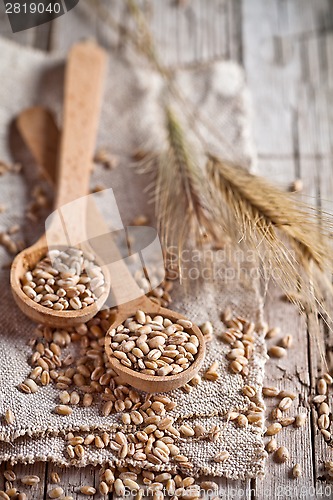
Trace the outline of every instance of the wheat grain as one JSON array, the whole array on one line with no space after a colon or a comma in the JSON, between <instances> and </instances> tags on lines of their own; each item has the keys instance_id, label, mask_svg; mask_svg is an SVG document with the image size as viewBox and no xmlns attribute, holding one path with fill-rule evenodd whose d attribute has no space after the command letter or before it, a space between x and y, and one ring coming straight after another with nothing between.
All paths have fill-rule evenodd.
<instances>
[{"instance_id":1,"label":"wheat grain","mask_svg":"<svg viewBox=\"0 0 333 500\"><path fill-rule=\"evenodd\" d=\"M55 487L48 491L48 494L49 498L56 499L60 498L64 494L64 490L60 487Z\"/></svg>"},{"instance_id":2,"label":"wheat grain","mask_svg":"<svg viewBox=\"0 0 333 500\"><path fill-rule=\"evenodd\" d=\"M23 476L21 479L22 484L30 486L33 486L39 483L40 481L40 477L36 475L26 475L28 476Z\"/></svg>"},{"instance_id":3,"label":"wheat grain","mask_svg":"<svg viewBox=\"0 0 333 500\"><path fill-rule=\"evenodd\" d=\"M89 496L92 495L92 496L96 494L96 489L92 486L86 485L84 485L80 487L80 492L85 495Z\"/></svg>"},{"instance_id":4,"label":"wheat grain","mask_svg":"<svg viewBox=\"0 0 333 500\"><path fill-rule=\"evenodd\" d=\"M273 438L266 444L265 448L268 453L272 453L276 451L277 449L277 442L275 438Z\"/></svg>"},{"instance_id":5,"label":"wheat grain","mask_svg":"<svg viewBox=\"0 0 333 500\"><path fill-rule=\"evenodd\" d=\"M277 422L276 422L268 426L268 427L265 434L268 436L274 435L280 432L282 428L281 424Z\"/></svg>"},{"instance_id":6,"label":"wheat grain","mask_svg":"<svg viewBox=\"0 0 333 500\"><path fill-rule=\"evenodd\" d=\"M218 453L218 454L214 456L214 461L217 463L222 463L226 461L227 461L230 456L230 453L227 451L225 450Z\"/></svg>"},{"instance_id":7,"label":"wheat grain","mask_svg":"<svg viewBox=\"0 0 333 500\"><path fill-rule=\"evenodd\" d=\"M111 347L114 357L118 359L120 363L127 367L145 374L149 374L159 376L165 376L180 373L188 368L192 364L196 357L198 350L199 342L197 337L190 332L185 331L193 326L191 322L187 320L184 324L189 326L185 327L178 323L173 323L162 318L163 324L161 324L159 315L153 318L147 317L143 311L137 311L136 316L129 318L119 327L109 332L112 338L111 343Z\"/></svg>"},{"instance_id":8,"label":"wheat grain","mask_svg":"<svg viewBox=\"0 0 333 500\"><path fill-rule=\"evenodd\" d=\"M58 483L60 482L60 478L58 473L54 472L52 472L50 478L51 476L51 482L54 483Z\"/></svg>"},{"instance_id":9,"label":"wheat grain","mask_svg":"<svg viewBox=\"0 0 333 500\"><path fill-rule=\"evenodd\" d=\"M320 378L317 384L317 391L319 395L325 395L327 392L327 383L325 379L324 378Z\"/></svg>"},{"instance_id":10,"label":"wheat grain","mask_svg":"<svg viewBox=\"0 0 333 500\"><path fill-rule=\"evenodd\" d=\"M65 405L60 405L56 406L54 411L55 411L56 414L66 416L71 415L73 411L69 406Z\"/></svg>"},{"instance_id":11,"label":"wheat grain","mask_svg":"<svg viewBox=\"0 0 333 500\"><path fill-rule=\"evenodd\" d=\"M285 397L280 401L278 406L281 411L285 411L291 407L292 403L292 399L289 397Z\"/></svg>"},{"instance_id":12,"label":"wheat grain","mask_svg":"<svg viewBox=\"0 0 333 500\"><path fill-rule=\"evenodd\" d=\"M14 423L15 421L15 417L13 411L9 408L8 408L5 413L5 419L6 423L10 425Z\"/></svg>"},{"instance_id":13,"label":"wheat grain","mask_svg":"<svg viewBox=\"0 0 333 500\"><path fill-rule=\"evenodd\" d=\"M302 476L302 470L300 464L295 464L292 470L292 474L294 478L298 478Z\"/></svg>"},{"instance_id":14,"label":"wheat grain","mask_svg":"<svg viewBox=\"0 0 333 500\"><path fill-rule=\"evenodd\" d=\"M278 448L275 453L276 460L282 463L287 461L289 457L289 452L287 448L283 446L282 446Z\"/></svg>"},{"instance_id":15,"label":"wheat grain","mask_svg":"<svg viewBox=\"0 0 333 500\"><path fill-rule=\"evenodd\" d=\"M97 300L105 291L105 281L101 268L94 263L93 255L85 256L81 250L73 248L69 248L63 251L55 250L49 251L47 255L38 262L34 268L26 273L22 279L22 290L28 297L43 306L57 310L76 310L87 306Z\"/></svg>"},{"instance_id":16,"label":"wheat grain","mask_svg":"<svg viewBox=\"0 0 333 500\"><path fill-rule=\"evenodd\" d=\"M278 388L274 387L263 387L262 391L264 396L269 397L274 397L278 395L279 393L279 392Z\"/></svg>"},{"instance_id":17,"label":"wheat grain","mask_svg":"<svg viewBox=\"0 0 333 500\"><path fill-rule=\"evenodd\" d=\"M268 353L270 357L279 358L285 357L286 355L286 349L282 347L278 346L273 346L269 348Z\"/></svg>"}]
</instances>

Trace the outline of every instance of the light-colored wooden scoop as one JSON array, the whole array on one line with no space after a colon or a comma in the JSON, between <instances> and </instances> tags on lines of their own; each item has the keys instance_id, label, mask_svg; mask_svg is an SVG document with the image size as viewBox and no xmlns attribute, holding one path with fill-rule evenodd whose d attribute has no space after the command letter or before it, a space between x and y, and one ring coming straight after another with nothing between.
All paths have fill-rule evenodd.
<instances>
[{"instance_id":1,"label":"light-colored wooden scoop","mask_svg":"<svg viewBox=\"0 0 333 500\"><path fill-rule=\"evenodd\" d=\"M199 343L198 351L194 361L189 368L178 374L162 376L147 375L133 370L122 365L118 359L114 357L111 345L112 339L110 335L111 330L121 324L128 318L134 316L138 308L153 317L158 314L165 318L169 318L174 324L180 319L187 319L179 313L159 306L148 298L144 296L129 303L119 306L116 318L107 333L105 341L105 349L109 357L111 365L119 376L121 380L134 387L149 393L166 392L173 390L182 386L188 382L197 374L201 367L204 360L205 352L205 341L199 328L193 324L191 328L186 330L191 334L197 336Z\"/></svg>"},{"instance_id":2,"label":"light-colored wooden scoop","mask_svg":"<svg viewBox=\"0 0 333 500\"><path fill-rule=\"evenodd\" d=\"M42 108L33 108L20 114L19 129L25 141L38 163L42 167L47 178L53 183L55 182L55 173L52 167L54 163L52 157L54 148L50 142L51 135L54 141L58 142L57 128L52 115L46 110ZM107 333L105 346L111 365L123 381L136 388L150 393L159 392L167 392L183 385L193 378L202 365L205 353L205 342L202 334L198 327L193 325L191 332L199 338L199 347L197 356L193 364L185 371L179 374L161 377L142 374L125 367L113 356L111 345L111 337ZM182 315L165 308L160 307L145 296L141 296L127 303L122 303L124 299L123 293L141 294L136 283L118 254L119 259L116 263L115 272L111 273L113 291L120 304L115 319L108 332L115 328L129 317L135 315L136 309L141 309L151 316L161 315L175 322L179 319L185 319ZM102 232L107 233L107 231L102 231L104 222L92 203L89 208L94 211L94 223L100 225ZM108 247L114 252L114 259L117 255L117 250L111 237L108 241ZM40 134L35 133L42 121L44 130ZM28 111L28 120L24 117ZM127 286L124 289L124 282Z\"/></svg>"},{"instance_id":3,"label":"light-colored wooden scoop","mask_svg":"<svg viewBox=\"0 0 333 500\"><path fill-rule=\"evenodd\" d=\"M58 162L57 183L55 210L60 210L69 203L88 194L89 190L89 181L98 125L103 86L107 63L107 57L105 52L92 41L75 44L69 54L66 67L64 97L63 125ZM33 245L17 255L12 264L10 281L14 298L19 307L28 317L37 322L54 327L69 327L87 321L93 317L101 307L108 295L108 291L102 295L96 302L82 309L77 310L57 311L43 306L35 302L24 294L20 281L26 271L34 267L37 262L46 254L49 242L64 244L62 236L64 231L57 218L48 230L47 239L45 234ZM81 241L85 241L85 214L82 213L73 230L77 242L81 232L82 236ZM29 127L28 114L18 123L18 128ZM43 131L43 121L39 121L39 131ZM105 275L107 287L110 280ZM38 127L34 139L38 139ZM72 233L67 237L71 239ZM82 250L90 250L86 247Z\"/></svg>"}]
</instances>

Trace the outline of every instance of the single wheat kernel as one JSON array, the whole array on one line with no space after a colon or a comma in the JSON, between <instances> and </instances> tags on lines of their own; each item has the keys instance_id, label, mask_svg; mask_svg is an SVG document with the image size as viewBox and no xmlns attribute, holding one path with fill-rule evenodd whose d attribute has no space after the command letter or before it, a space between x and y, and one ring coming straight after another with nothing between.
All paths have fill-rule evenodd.
<instances>
[{"instance_id":1,"label":"single wheat kernel","mask_svg":"<svg viewBox=\"0 0 333 500\"><path fill-rule=\"evenodd\" d=\"M325 373L322 378L325 380L328 385L332 385L333 384L333 380L332 376L328 373Z\"/></svg>"},{"instance_id":2,"label":"single wheat kernel","mask_svg":"<svg viewBox=\"0 0 333 500\"><path fill-rule=\"evenodd\" d=\"M10 408L8 408L5 413L5 420L8 425L13 424L15 422L15 418L14 414Z\"/></svg>"},{"instance_id":3,"label":"single wheat kernel","mask_svg":"<svg viewBox=\"0 0 333 500\"><path fill-rule=\"evenodd\" d=\"M276 460L282 463L287 461L289 457L289 452L287 448L283 446L282 446L278 448L275 453Z\"/></svg>"},{"instance_id":4,"label":"single wheat kernel","mask_svg":"<svg viewBox=\"0 0 333 500\"><path fill-rule=\"evenodd\" d=\"M158 474L155 478L155 481L158 482L162 483L167 481L171 479L172 477L170 473L160 473L162 474Z\"/></svg>"},{"instance_id":5,"label":"single wheat kernel","mask_svg":"<svg viewBox=\"0 0 333 500\"><path fill-rule=\"evenodd\" d=\"M247 414L247 418L250 423L255 423L262 424L262 423L264 419L264 415L259 413L255 413L251 414Z\"/></svg>"},{"instance_id":6,"label":"single wheat kernel","mask_svg":"<svg viewBox=\"0 0 333 500\"><path fill-rule=\"evenodd\" d=\"M245 385L242 389L243 394L248 397L251 398L255 397L256 393L256 391L255 387L249 385Z\"/></svg>"},{"instance_id":7,"label":"single wheat kernel","mask_svg":"<svg viewBox=\"0 0 333 500\"><path fill-rule=\"evenodd\" d=\"M50 375L48 371L44 370L42 373L40 380L41 380L41 384L44 386L48 385L50 382Z\"/></svg>"},{"instance_id":8,"label":"single wheat kernel","mask_svg":"<svg viewBox=\"0 0 333 500\"><path fill-rule=\"evenodd\" d=\"M200 488L201 488L206 491L214 491L218 489L218 484L212 481L204 481L200 483Z\"/></svg>"},{"instance_id":9,"label":"single wheat kernel","mask_svg":"<svg viewBox=\"0 0 333 500\"><path fill-rule=\"evenodd\" d=\"M55 487L48 491L48 494L49 498L56 499L60 498L64 493L64 490L60 487Z\"/></svg>"},{"instance_id":10,"label":"single wheat kernel","mask_svg":"<svg viewBox=\"0 0 333 500\"><path fill-rule=\"evenodd\" d=\"M31 379L26 379L24 382L19 385L19 388L24 392L28 394L30 394L36 392L37 392L38 388L37 384ZM43 360L39 358L38 363L41 364Z\"/></svg>"},{"instance_id":11,"label":"single wheat kernel","mask_svg":"<svg viewBox=\"0 0 333 500\"><path fill-rule=\"evenodd\" d=\"M214 458L214 462L219 463L225 462L230 457L230 453L227 451L226 450L219 452Z\"/></svg>"},{"instance_id":12,"label":"single wheat kernel","mask_svg":"<svg viewBox=\"0 0 333 500\"><path fill-rule=\"evenodd\" d=\"M321 429L320 431L326 441L330 441L331 437L331 435L329 431L325 429Z\"/></svg>"},{"instance_id":13,"label":"single wheat kernel","mask_svg":"<svg viewBox=\"0 0 333 500\"><path fill-rule=\"evenodd\" d=\"M292 399L289 397L285 397L280 401L278 406L281 411L285 411L289 409L291 407L292 403Z\"/></svg>"},{"instance_id":14,"label":"single wheat kernel","mask_svg":"<svg viewBox=\"0 0 333 500\"><path fill-rule=\"evenodd\" d=\"M124 484L120 478L116 479L113 486L114 488L114 490L117 496L122 497L124 497L125 493L125 488Z\"/></svg>"},{"instance_id":15,"label":"single wheat kernel","mask_svg":"<svg viewBox=\"0 0 333 500\"><path fill-rule=\"evenodd\" d=\"M105 481L106 481L108 485L112 485L114 483L115 479L114 474L111 469L106 469L104 473Z\"/></svg>"},{"instance_id":16,"label":"single wheat kernel","mask_svg":"<svg viewBox=\"0 0 333 500\"><path fill-rule=\"evenodd\" d=\"M328 415L326 414L322 414L317 420L317 422L319 429L323 429L327 430L330 424L330 419Z\"/></svg>"},{"instance_id":17,"label":"single wheat kernel","mask_svg":"<svg viewBox=\"0 0 333 500\"><path fill-rule=\"evenodd\" d=\"M277 448L277 442L275 438L273 438L266 444L265 448L268 453L273 453Z\"/></svg>"},{"instance_id":18,"label":"single wheat kernel","mask_svg":"<svg viewBox=\"0 0 333 500\"><path fill-rule=\"evenodd\" d=\"M295 464L292 470L292 474L294 478L297 478L301 477L302 473L302 470L300 464Z\"/></svg>"},{"instance_id":19,"label":"single wheat kernel","mask_svg":"<svg viewBox=\"0 0 333 500\"><path fill-rule=\"evenodd\" d=\"M116 442L122 445L127 444L127 439L126 435L122 432L118 432L115 434L115 438ZM156 426L154 426L154 430L156 430Z\"/></svg>"},{"instance_id":20,"label":"single wheat kernel","mask_svg":"<svg viewBox=\"0 0 333 500\"><path fill-rule=\"evenodd\" d=\"M17 497L17 500L27 500L27 496L24 492L20 492ZM65 499L66 498L62 499L65 500Z\"/></svg>"},{"instance_id":21,"label":"single wheat kernel","mask_svg":"<svg viewBox=\"0 0 333 500\"><path fill-rule=\"evenodd\" d=\"M325 379L322 378L318 380L317 386L317 391L319 395L325 395L327 392L327 383Z\"/></svg>"},{"instance_id":22,"label":"single wheat kernel","mask_svg":"<svg viewBox=\"0 0 333 500\"><path fill-rule=\"evenodd\" d=\"M67 416L72 414L73 410L69 406L65 405L57 405L55 408L55 413L59 415Z\"/></svg>"},{"instance_id":23,"label":"single wheat kernel","mask_svg":"<svg viewBox=\"0 0 333 500\"><path fill-rule=\"evenodd\" d=\"M100 436L95 436L94 443L94 444L97 448L101 449L105 447L104 443Z\"/></svg>"},{"instance_id":24,"label":"single wheat kernel","mask_svg":"<svg viewBox=\"0 0 333 500\"><path fill-rule=\"evenodd\" d=\"M33 486L39 483L40 481L40 477L36 475L28 475L21 478L21 480L22 484L30 486Z\"/></svg>"},{"instance_id":25,"label":"single wheat kernel","mask_svg":"<svg viewBox=\"0 0 333 500\"><path fill-rule=\"evenodd\" d=\"M270 416L272 420L280 420L282 417L282 410L281 412L280 408L274 408L271 412Z\"/></svg>"},{"instance_id":26,"label":"single wheat kernel","mask_svg":"<svg viewBox=\"0 0 333 500\"><path fill-rule=\"evenodd\" d=\"M8 484L6 482L6 494L11 498L15 497L16 499L17 495L17 489L14 487L8 488ZM1 494L0 497L1 499ZM10 482L9 484L11 484Z\"/></svg>"},{"instance_id":27,"label":"single wheat kernel","mask_svg":"<svg viewBox=\"0 0 333 500\"><path fill-rule=\"evenodd\" d=\"M194 428L195 436L197 437L201 437L205 435L206 431L204 427L200 424L196 424Z\"/></svg>"},{"instance_id":28,"label":"single wheat kernel","mask_svg":"<svg viewBox=\"0 0 333 500\"><path fill-rule=\"evenodd\" d=\"M281 339L280 345L285 348L289 348L291 347L293 343L293 339L291 335L287 335Z\"/></svg>"},{"instance_id":29,"label":"single wheat kernel","mask_svg":"<svg viewBox=\"0 0 333 500\"><path fill-rule=\"evenodd\" d=\"M180 433L185 437L189 437L194 436L195 432L189 425L182 425L179 429Z\"/></svg>"},{"instance_id":30,"label":"single wheat kernel","mask_svg":"<svg viewBox=\"0 0 333 500\"><path fill-rule=\"evenodd\" d=\"M326 394L324 395L317 395L312 398L312 402L317 404L320 403L321 403L326 400L327 397Z\"/></svg>"},{"instance_id":31,"label":"single wheat kernel","mask_svg":"<svg viewBox=\"0 0 333 500\"><path fill-rule=\"evenodd\" d=\"M75 391L73 391L70 396L70 404L75 405L79 404L80 400L80 398L79 394Z\"/></svg>"},{"instance_id":32,"label":"single wheat kernel","mask_svg":"<svg viewBox=\"0 0 333 500\"><path fill-rule=\"evenodd\" d=\"M196 375L191 379L190 384L194 386L200 385L201 381L201 376L198 374Z\"/></svg>"},{"instance_id":33,"label":"single wheat kernel","mask_svg":"<svg viewBox=\"0 0 333 500\"><path fill-rule=\"evenodd\" d=\"M279 398L282 399L286 397L288 397L293 400L296 399L296 394L291 391L287 390L281 390L278 395Z\"/></svg>"},{"instance_id":34,"label":"single wheat kernel","mask_svg":"<svg viewBox=\"0 0 333 500\"><path fill-rule=\"evenodd\" d=\"M279 393L279 389L275 387L263 387L262 391L264 396L269 397L274 397L278 395Z\"/></svg>"},{"instance_id":35,"label":"single wheat kernel","mask_svg":"<svg viewBox=\"0 0 333 500\"><path fill-rule=\"evenodd\" d=\"M11 481L12 482L16 480L16 475L14 471L12 470L5 470L4 472L4 476L7 481Z\"/></svg>"},{"instance_id":36,"label":"single wheat kernel","mask_svg":"<svg viewBox=\"0 0 333 500\"><path fill-rule=\"evenodd\" d=\"M205 371L204 377L206 380L215 381L219 378L219 374L217 372L218 366L218 362L216 361L215 360L206 372Z\"/></svg>"},{"instance_id":37,"label":"single wheat kernel","mask_svg":"<svg viewBox=\"0 0 333 500\"><path fill-rule=\"evenodd\" d=\"M280 334L280 328L278 327L274 327L270 329L266 332L265 338L270 339L274 337L279 334Z\"/></svg>"},{"instance_id":38,"label":"single wheat kernel","mask_svg":"<svg viewBox=\"0 0 333 500\"><path fill-rule=\"evenodd\" d=\"M329 415L330 413L330 409L327 403L326 402L322 402L319 407L319 413L320 415L325 414Z\"/></svg>"},{"instance_id":39,"label":"single wheat kernel","mask_svg":"<svg viewBox=\"0 0 333 500\"><path fill-rule=\"evenodd\" d=\"M96 490L93 486L85 485L80 487L80 492L85 495L89 496L91 495L95 495L96 491Z\"/></svg>"},{"instance_id":40,"label":"single wheat kernel","mask_svg":"<svg viewBox=\"0 0 333 500\"><path fill-rule=\"evenodd\" d=\"M102 409L102 415L105 416L109 416L113 408L113 401L106 401L103 406ZM123 409L125 409L124 407ZM115 406L116 408L116 405Z\"/></svg>"},{"instance_id":41,"label":"single wheat kernel","mask_svg":"<svg viewBox=\"0 0 333 500\"><path fill-rule=\"evenodd\" d=\"M236 421L238 426L241 427L247 427L248 423L248 420L246 416L241 414L240 414L237 419Z\"/></svg>"},{"instance_id":42,"label":"single wheat kernel","mask_svg":"<svg viewBox=\"0 0 333 500\"><path fill-rule=\"evenodd\" d=\"M60 476L57 474L59 473L53 472L51 474L51 482L54 483L59 483L60 481Z\"/></svg>"},{"instance_id":43,"label":"single wheat kernel","mask_svg":"<svg viewBox=\"0 0 333 500\"><path fill-rule=\"evenodd\" d=\"M84 447L80 444L79 444L75 446L74 449L75 454L80 461L83 457L85 453Z\"/></svg>"},{"instance_id":44,"label":"single wheat kernel","mask_svg":"<svg viewBox=\"0 0 333 500\"><path fill-rule=\"evenodd\" d=\"M144 497L145 491L142 489L141 489L136 493L135 498L135 500L142 500ZM169 491L168 489L167 492Z\"/></svg>"},{"instance_id":45,"label":"single wheat kernel","mask_svg":"<svg viewBox=\"0 0 333 500\"><path fill-rule=\"evenodd\" d=\"M210 321L206 321L206 322L202 324L200 328L204 336L207 335L212 335L213 333L213 327L211 322Z\"/></svg>"},{"instance_id":46,"label":"single wheat kernel","mask_svg":"<svg viewBox=\"0 0 333 500\"><path fill-rule=\"evenodd\" d=\"M123 481L124 486L130 489L130 491L138 491L140 488L137 482L134 480L130 478L124 478Z\"/></svg>"},{"instance_id":47,"label":"single wheat kernel","mask_svg":"<svg viewBox=\"0 0 333 500\"><path fill-rule=\"evenodd\" d=\"M94 442L95 438L96 437L92 434L90 434L85 437L84 442L85 445L89 445Z\"/></svg>"},{"instance_id":48,"label":"single wheat kernel","mask_svg":"<svg viewBox=\"0 0 333 500\"><path fill-rule=\"evenodd\" d=\"M0 490L0 499L5 500L10 500L10 499L9 495L2 490Z\"/></svg>"},{"instance_id":49,"label":"single wheat kernel","mask_svg":"<svg viewBox=\"0 0 333 500\"><path fill-rule=\"evenodd\" d=\"M290 425L294 424L295 420L295 417L283 417L279 419L279 423L284 427L286 427Z\"/></svg>"},{"instance_id":50,"label":"single wheat kernel","mask_svg":"<svg viewBox=\"0 0 333 500\"><path fill-rule=\"evenodd\" d=\"M106 482L102 481L101 481L99 485L99 491L101 494L102 495L107 495L109 492L109 488Z\"/></svg>"},{"instance_id":51,"label":"single wheat kernel","mask_svg":"<svg viewBox=\"0 0 333 500\"><path fill-rule=\"evenodd\" d=\"M274 435L280 432L282 428L281 424L277 422L276 422L268 426L268 427L265 434L268 436Z\"/></svg>"},{"instance_id":52,"label":"single wheat kernel","mask_svg":"<svg viewBox=\"0 0 333 500\"><path fill-rule=\"evenodd\" d=\"M291 183L290 190L292 192L296 192L294 193L300 192L303 190L304 186L303 182L301 178L297 178Z\"/></svg>"},{"instance_id":53,"label":"single wheat kernel","mask_svg":"<svg viewBox=\"0 0 333 500\"><path fill-rule=\"evenodd\" d=\"M83 406L85 407L89 407L91 406L93 401L93 397L92 394L85 393L83 397Z\"/></svg>"},{"instance_id":54,"label":"single wheat kernel","mask_svg":"<svg viewBox=\"0 0 333 500\"><path fill-rule=\"evenodd\" d=\"M235 360L230 363L230 368L232 372L236 374L241 372L243 369L243 367L241 363L240 363L236 360Z\"/></svg>"},{"instance_id":55,"label":"single wheat kernel","mask_svg":"<svg viewBox=\"0 0 333 500\"><path fill-rule=\"evenodd\" d=\"M268 353L270 357L279 358L285 357L287 353L285 348L276 345L269 348Z\"/></svg>"}]
</instances>

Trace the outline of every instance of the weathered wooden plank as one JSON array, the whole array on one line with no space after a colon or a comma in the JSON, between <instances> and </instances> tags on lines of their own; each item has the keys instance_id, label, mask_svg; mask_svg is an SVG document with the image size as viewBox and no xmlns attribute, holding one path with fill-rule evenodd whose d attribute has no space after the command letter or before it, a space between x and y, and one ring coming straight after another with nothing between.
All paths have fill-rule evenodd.
<instances>
[{"instance_id":1,"label":"weathered wooden plank","mask_svg":"<svg viewBox=\"0 0 333 500\"><path fill-rule=\"evenodd\" d=\"M272 155L280 154L292 156L293 152L291 109L290 104L293 89L286 80L291 72L296 73L292 58L286 63L281 54L281 43L277 44L278 26L283 24L280 20L278 24L278 1L265 2L258 0L251 2L243 2L243 60L248 83L251 91L255 111L254 120L254 135L259 154Z\"/></svg>"},{"instance_id":2,"label":"weathered wooden plank","mask_svg":"<svg viewBox=\"0 0 333 500\"><path fill-rule=\"evenodd\" d=\"M207 62L216 58L224 58L227 52L228 27L226 14L227 0L217 0L213 2L207 2L203 0L193 0L177 7L176 2L158 2L152 3L153 9L151 23L151 28L158 45L161 56L165 64L170 66Z\"/></svg>"},{"instance_id":3,"label":"weathered wooden plank","mask_svg":"<svg viewBox=\"0 0 333 500\"><path fill-rule=\"evenodd\" d=\"M43 462L35 462L37 463L26 465L18 464L12 467L17 477L15 484L15 486L18 490L18 491L26 493L27 498L42 499L44 498L44 494L45 476L46 478L48 464ZM21 478L28 475L35 475L40 478L40 482L35 486L26 486L21 483Z\"/></svg>"},{"instance_id":4,"label":"weathered wooden plank","mask_svg":"<svg viewBox=\"0 0 333 500\"><path fill-rule=\"evenodd\" d=\"M52 471L58 473L61 481L57 484L62 487L66 495L72 496L74 500L80 500L84 497L88 500L92 500L100 495L92 496L83 495L80 492L80 487L86 485L94 487L98 492L99 482L99 468L90 466L82 468L61 468L51 463L48 466L47 475L45 483L45 490L48 491L55 486L51 480Z\"/></svg>"},{"instance_id":5,"label":"weathered wooden plank","mask_svg":"<svg viewBox=\"0 0 333 500\"><path fill-rule=\"evenodd\" d=\"M308 371L308 345L306 324L305 320L294 306L282 300L282 290L272 284L268 290L265 302L265 318L269 325L281 327L281 333L267 342L268 347L277 344L285 334L293 334L293 345L289 351L287 358L280 360L270 359L266 365L265 376L265 386L276 386L281 390L289 390L298 395L292 407L285 415L294 416L298 413L307 413L309 417L309 408L307 403L310 383ZM281 498L287 498L288 492L293 492L293 498L302 498L300 493L314 487L312 468L312 458L311 453L304 453L304 450L311 450L311 426L310 417L304 429L296 429L292 426L283 429L276 439L279 446L286 446L290 453L290 459L284 464L277 464L273 456L269 456L267 463L267 474L264 481L256 480L255 484L256 498L261 499L270 497L279 494ZM274 183L284 187L289 186L296 177L294 159L261 159L258 166L258 173L266 177ZM293 479L291 473L292 468L296 463L300 464L303 471L303 477L299 480ZM266 399L268 418L272 409L277 405L279 399L275 398ZM269 418L266 425L273 423ZM271 438L266 438L264 442L268 442Z\"/></svg>"}]
</instances>

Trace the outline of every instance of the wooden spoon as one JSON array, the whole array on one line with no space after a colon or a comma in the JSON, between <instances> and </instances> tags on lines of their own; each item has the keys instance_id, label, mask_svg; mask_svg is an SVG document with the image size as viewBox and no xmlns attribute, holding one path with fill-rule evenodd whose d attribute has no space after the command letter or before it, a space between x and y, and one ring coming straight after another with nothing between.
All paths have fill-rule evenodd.
<instances>
[{"instance_id":1,"label":"wooden spoon","mask_svg":"<svg viewBox=\"0 0 333 500\"><path fill-rule=\"evenodd\" d=\"M58 181L55 208L59 210L67 204L89 193L89 181L98 123L107 59L106 53L92 41L75 44L69 54L66 68L63 128L60 147L58 166ZM68 327L88 321L95 315L107 298L108 292L104 293L96 302L82 309L77 310L57 311L43 306L33 301L23 292L20 280L27 270L34 268L38 261L47 253L49 240L56 244L63 229L56 219L48 230L47 239L45 234L33 245L17 255L12 264L10 280L14 298L18 306L28 317L37 322L54 327ZM84 212L74 227L76 240L80 242L79 233L83 234L81 241L85 241ZM105 283L109 286L109 277L105 275ZM43 128L39 125L39 131ZM63 239L59 243L64 244ZM82 250L90 250L86 247Z\"/></svg>"},{"instance_id":2,"label":"wooden spoon","mask_svg":"<svg viewBox=\"0 0 333 500\"><path fill-rule=\"evenodd\" d=\"M129 317L134 316L139 308L151 316L160 315L168 318L174 323L181 319L185 319L182 315L165 308L160 307L145 296L141 296L127 303L122 303L125 299L123 293L129 294L131 290L134 297L141 294L138 287L118 253L118 260L115 267L115 272L111 272L113 292L119 304L116 316L106 336L105 347L110 363L122 381L136 388L150 393L159 392L167 392L184 385L197 374L203 363L205 352L205 342L202 334L198 327L193 325L190 332L198 337L199 341L198 353L195 360L189 368L180 374L164 376L152 376L140 373L123 366L113 355L111 347L111 338L109 334L112 329L117 327ZM49 179L54 182L55 174L50 165L54 165L52 157L55 148L50 143L51 136L56 144L58 140L57 128L52 115L46 110L42 108L31 108L26 120L26 110L21 114L19 122L19 129L26 143ZM106 229L102 231L104 222L92 203L89 210L94 210L94 223L100 225L101 233L107 233ZM111 236L108 235L108 248L112 249L115 259L117 256L117 250ZM43 122L43 129L41 132L39 124ZM39 134L35 133L39 129Z\"/></svg>"}]
</instances>

